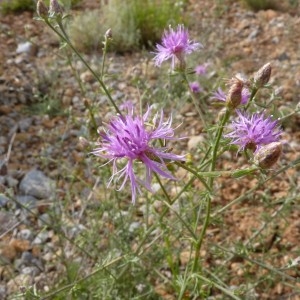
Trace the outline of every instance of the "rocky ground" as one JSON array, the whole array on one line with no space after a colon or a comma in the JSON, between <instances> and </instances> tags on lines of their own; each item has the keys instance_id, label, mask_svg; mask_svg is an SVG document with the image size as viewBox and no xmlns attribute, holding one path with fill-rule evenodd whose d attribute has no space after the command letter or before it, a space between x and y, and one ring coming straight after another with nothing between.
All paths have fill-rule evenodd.
<instances>
[{"instance_id":1,"label":"rocky ground","mask_svg":"<svg viewBox=\"0 0 300 300\"><path fill-rule=\"evenodd\" d=\"M87 111L83 103L80 91L70 69L63 61L59 61L58 41L39 23L33 19L33 13L24 12L20 14L1 16L0 23L0 229L0 299L20 291L20 286L33 283L46 292L58 271L53 264L57 242L55 231L47 226L49 219L47 210L52 204L54 196L64 197L71 182L64 179L69 167L81 163L86 159L78 140L80 136L85 135ZM266 62L271 62L273 69L271 83L275 88L280 110L288 114L300 103L300 30L300 11L276 11L272 10L253 12L232 1L227 5L212 6L210 1L191 1L189 10L193 37L205 44L206 58L216 69L224 69L229 78L240 71L249 76ZM290 189L289 178L297 178L295 190L298 196L293 209L270 230L264 243L268 243L271 253L278 252L283 245L288 245L291 256L280 257L271 263L283 267L291 260L299 256L300 226L299 219L300 190L299 167L289 171L287 178L275 179L269 191L278 205L269 209L269 213L280 214L280 205ZM225 215L227 232L217 232L214 236L216 241L222 240L226 234L228 239L239 239L246 242L251 236L250 228L262 226L259 217L264 209L258 198L244 204L245 213L241 214L235 205ZM115 74L122 74L113 84L116 99L124 97L136 97L139 93L134 86L129 84L134 74L142 74L145 60L141 54L118 56L111 54L110 71ZM284 137L285 141L283 163L299 158L300 144L300 117L298 112L284 126ZM241 193L257 184L256 179L227 182L225 187L220 179L218 183L223 190L218 202L224 205ZM53 76L55 76L55 96L60 96L61 102L56 108L55 103L49 102L49 114L41 115L29 111L37 100L36 94L46 95L53 90ZM262 293L255 299L300 299L293 290L277 282L270 295ZM180 117L183 123L189 124L184 128L193 137L200 133L193 115L187 113L193 107L185 106ZM82 80L88 83L87 99L98 89L97 85L82 66L78 64ZM74 223L68 219L62 231L71 238L85 228L81 222ZM237 275L230 284L237 285L242 281L242 262L234 261L230 267ZM60 114L61 107L65 110L72 109L76 122L70 123L66 114ZM225 157L222 166L230 170L236 162ZM300 266L288 272L290 276L299 279ZM71 209L78 212L82 204L79 199L75 199ZM87 181L92 170L86 168L84 177ZM97 64L97 55L91 55L90 60ZM85 1L86 8L93 6L93 1ZM104 104L106 98L100 95L97 100ZM80 191L88 197L90 190ZM64 170L58 167L64 159ZM102 118L109 118L109 113Z\"/></svg>"}]
</instances>

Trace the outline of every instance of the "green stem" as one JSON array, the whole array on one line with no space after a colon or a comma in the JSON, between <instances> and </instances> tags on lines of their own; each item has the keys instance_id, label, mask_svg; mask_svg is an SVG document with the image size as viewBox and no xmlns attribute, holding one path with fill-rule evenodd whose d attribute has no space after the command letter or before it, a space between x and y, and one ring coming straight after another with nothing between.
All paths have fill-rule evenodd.
<instances>
[{"instance_id":1,"label":"green stem","mask_svg":"<svg viewBox=\"0 0 300 300\"><path fill-rule=\"evenodd\" d=\"M71 55L68 54L68 52L66 52L67 54L66 53L67 59L68 65L69 65L71 69L78 84L82 95L85 96L86 92L86 91L83 85L79 75L77 71L75 69L72 63L71 59Z\"/></svg>"},{"instance_id":2,"label":"green stem","mask_svg":"<svg viewBox=\"0 0 300 300\"><path fill-rule=\"evenodd\" d=\"M294 115L300 112L300 105L298 110L297 108L295 111L294 111L284 116L279 118L280 122L285 121L283 120L288 119Z\"/></svg>"},{"instance_id":3,"label":"green stem","mask_svg":"<svg viewBox=\"0 0 300 300\"><path fill-rule=\"evenodd\" d=\"M218 214L222 213L230 207L235 204L247 198L249 195L262 186L267 182L273 179L283 172L292 167L294 167L299 164L300 164L300 158L298 158L285 166L284 166L263 181L259 181L256 185L245 193L223 207L213 214L213 217L217 216Z\"/></svg>"},{"instance_id":4,"label":"green stem","mask_svg":"<svg viewBox=\"0 0 300 300\"><path fill-rule=\"evenodd\" d=\"M224 247L217 244L214 244L214 246L220 249L225 252L233 254L236 257L241 258L252 263L256 265L258 265L262 268L277 274L278 275L293 282L299 282L298 278L296 277L291 276L283 272L279 269L277 269L270 265L266 265L266 264L260 261L252 259L249 255L245 255L241 253L238 253L232 250L225 248Z\"/></svg>"},{"instance_id":5,"label":"green stem","mask_svg":"<svg viewBox=\"0 0 300 300\"><path fill-rule=\"evenodd\" d=\"M190 168L186 165L178 161L173 163L180 167L195 175L195 177L199 179L203 184L207 190L207 191L211 192L211 188L206 182L202 176L201 177L200 173L195 170ZM206 172L201 172L205 175Z\"/></svg>"},{"instance_id":6,"label":"green stem","mask_svg":"<svg viewBox=\"0 0 300 300\"><path fill-rule=\"evenodd\" d=\"M230 111L231 110L227 109L224 115L220 125L216 134L214 148L213 146L212 153L212 159L210 171L214 171L215 169L217 157L218 149L221 138L223 131L224 127L230 116ZM209 184L212 189L213 182L213 178L209 183Z\"/></svg>"},{"instance_id":7,"label":"green stem","mask_svg":"<svg viewBox=\"0 0 300 300\"><path fill-rule=\"evenodd\" d=\"M167 200L167 202L164 202L167 207L175 213L178 218L186 228L189 231L193 237L193 238L197 238L196 237L194 233L187 223L185 222L178 212L173 209L172 208L171 206L173 203L164 187L157 173L154 173L157 180Z\"/></svg>"},{"instance_id":8,"label":"green stem","mask_svg":"<svg viewBox=\"0 0 300 300\"><path fill-rule=\"evenodd\" d=\"M92 129L96 132L98 127L96 120L94 116L93 109L89 103L88 104L88 100L84 101L84 104L87 109L88 109L90 116L92 124L93 129L92 127Z\"/></svg>"},{"instance_id":9,"label":"green stem","mask_svg":"<svg viewBox=\"0 0 300 300\"><path fill-rule=\"evenodd\" d=\"M169 195L163 185L158 175L156 175L158 174L154 172L154 175L160 186L163 192L163 193L165 196L167 200L168 204L172 203L171 199Z\"/></svg>"},{"instance_id":10,"label":"green stem","mask_svg":"<svg viewBox=\"0 0 300 300\"><path fill-rule=\"evenodd\" d=\"M39 216L33 211L28 207L22 203L12 197L10 199L29 213L35 218L39 219L42 223L46 225L50 228L52 228L54 232L65 239L72 245L73 245L81 251L90 258L93 259L95 259L87 250L76 243L74 243L74 241L65 234L63 230L61 230L61 224L59 223L55 223L54 221L54 224L50 222L45 220Z\"/></svg>"},{"instance_id":11,"label":"green stem","mask_svg":"<svg viewBox=\"0 0 300 300\"><path fill-rule=\"evenodd\" d=\"M205 217L201 232L199 237L196 243L195 248L195 255L193 263L192 270L193 273L197 272L199 259L200 257L200 252L203 240L204 240L204 237L209 224L210 219L211 203L211 196L209 195L207 195L205 200L206 204L206 208Z\"/></svg>"},{"instance_id":12,"label":"green stem","mask_svg":"<svg viewBox=\"0 0 300 300\"><path fill-rule=\"evenodd\" d=\"M103 48L102 62L101 71L101 80L103 80L104 69L106 56L108 45L109 38L105 35L105 40L103 44L104 45Z\"/></svg>"},{"instance_id":13,"label":"green stem","mask_svg":"<svg viewBox=\"0 0 300 300\"><path fill-rule=\"evenodd\" d=\"M156 173L154 173L159 182L161 187L162 187L163 192L166 197L169 203L168 206L166 201L165 203L166 207L160 215L158 222L160 223L164 217L169 211L171 209L171 205L179 198L177 197L172 200L170 198L159 179L159 175L158 177ZM155 223L149 227L144 236L137 247L134 253L137 256L142 255L141 250L147 239L151 233L157 226L157 222ZM118 277L119 278L120 278L124 275L123 274L127 272L128 268L128 266L126 266L120 273ZM188 226L185 227L189 228Z\"/></svg>"},{"instance_id":14,"label":"green stem","mask_svg":"<svg viewBox=\"0 0 300 300\"><path fill-rule=\"evenodd\" d=\"M104 91L108 98L110 102L111 103L118 114L122 115L121 111L120 111L115 102L112 98L109 92L104 83L98 75L90 66L85 60L82 56L73 45L66 34L63 26L61 22L58 22L59 28L62 30L63 34L62 34L47 20L45 20L46 24L63 40L68 44L68 45L74 52L82 62L85 66L92 74L98 82Z\"/></svg>"},{"instance_id":15,"label":"green stem","mask_svg":"<svg viewBox=\"0 0 300 300\"><path fill-rule=\"evenodd\" d=\"M184 80L187 85L189 92L195 107L199 115L201 120L204 127L206 127L206 124L204 116L202 111L200 105L198 105L197 100L189 85L189 82L185 73L183 72L181 72L181 74Z\"/></svg>"},{"instance_id":16,"label":"green stem","mask_svg":"<svg viewBox=\"0 0 300 300\"><path fill-rule=\"evenodd\" d=\"M253 86L249 100L245 108L246 111L248 109L256 94L258 90L258 88L254 87Z\"/></svg>"},{"instance_id":17,"label":"green stem","mask_svg":"<svg viewBox=\"0 0 300 300\"><path fill-rule=\"evenodd\" d=\"M198 268L198 264L200 256L200 252L201 248L209 223L210 220L211 206L212 195L208 193L205 200L206 204L206 209L204 222L198 239L195 246L195 255L192 268L192 273L196 272ZM230 110L227 109L219 127L216 134L215 141L212 151L212 158L210 170L212 173L215 169L216 163L218 150L221 137L223 132L224 126L228 120L230 115ZM211 177L208 182L208 187L209 185L210 190L212 190L213 186L214 179L215 178Z\"/></svg>"},{"instance_id":18,"label":"green stem","mask_svg":"<svg viewBox=\"0 0 300 300\"><path fill-rule=\"evenodd\" d=\"M81 283L82 282L102 271L106 270L107 268L121 260L126 256L123 255L113 259L94 271L93 271L84 277L81 277L83 278L77 280L70 284L68 284L54 291L47 294L41 298L42 300L49 299L49 298L53 299L53 295L54 296L66 290L71 289L76 285Z\"/></svg>"},{"instance_id":19,"label":"green stem","mask_svg":"<svg viewBox=\"0 0 300 300\"><path fill-rule=\"evenodd\" d=\"M229 288L226 288L216 282L211 280L206 277L199 274L195 275L200 278L203 281L210 285L212 285L216 288L221 291L225 294L233 299L237 300L241 300L241 298L240 298L233 293L231 292Z\"/></svg>"}]
</instances>

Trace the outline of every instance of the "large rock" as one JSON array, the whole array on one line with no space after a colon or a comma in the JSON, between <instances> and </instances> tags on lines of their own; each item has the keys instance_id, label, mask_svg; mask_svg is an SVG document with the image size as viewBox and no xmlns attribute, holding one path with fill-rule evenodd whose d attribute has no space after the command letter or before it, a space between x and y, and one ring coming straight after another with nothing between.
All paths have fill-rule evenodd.
<instances>
[{"instance_id":1,"label":"large rock","mask_svg":"<svg viewBox=\"0 0 300 300\"><path fill-rule=\"evenodd\" d=\"M53 197L55 192L55 182L46 176L43 172L36 170L31 170L25 175L20 184L20 192L25 195L30 195L36 198L41 199L48 199Z\"/></svg>"}]
</instances>

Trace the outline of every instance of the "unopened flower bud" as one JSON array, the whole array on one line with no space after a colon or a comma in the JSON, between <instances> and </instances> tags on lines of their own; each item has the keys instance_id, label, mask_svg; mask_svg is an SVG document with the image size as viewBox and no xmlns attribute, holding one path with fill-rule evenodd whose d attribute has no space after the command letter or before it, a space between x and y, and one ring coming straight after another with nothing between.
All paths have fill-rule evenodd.
<instances>
[{"instance_id":1,"label":"unopened flower bud","mask_svg":"<svg viewBox=\"0 0 300 300\"><path fill-rule=\"evenodd\" d=\"M40 17L44 19L48 17L48 9L44 3L42 2L44 1L39 0L37 3L37 13Z\"/></svg>"},{"instance_id":2,"label":"unopened flower bud","mask_svg":"<svg viewBox=\"0 0 300 300\"><path fill-rule=\"evenodd\" d=\"M232 81L232 83L228 92L226 99L227 106L233 109L237 108L241 103L242 99L242 91L244 86L244 82L241 79L237 78L233 78Z\"/></svg>"},{"instance_id":3,"label":"unopened flower bud","mask_svg":"<svg viewBox=\"0 0 300 300\"><path fill-rule=\"evenodd\" d=\"M110 27L105 33L105 37L108 39L112 39L112 30Z\"/></svg>"},{"instance_id":4,"label":"unopened flower bud","mask_svg":"<svg viewBox=\"0 0 300 300\"><path fill-rule=\"evenodd\" d=\"M257 71L254 75L254 83L256 87L256 88L260 88L269 82L271 75L272 68L270 63L267 63Z\"/></svg>"},{"instance_id":5,"label":"unopened flower bud","mask_svg":"<svg viewBox=\"0 0 300 300\"><path fill-rule=\"evenodd\" d=\"M282 144L279 142L273 142L271 143L266 145L260 148L254 155L254 163L256 164L263 169L267 169L273 166L278 160L281 155L282 151Z\"/></svg>"},{"instance_id":6,"label":"unopened flower bud","mask_svg":"<svg viewBox=\"0 0 300 300\"><path fill-rule=\"evenodd\" d=\"M55 14L62 14L63 12L63 11L57 0L50 0L50 2L49 13L54 15Z\"/></svg>"}]
</instances>

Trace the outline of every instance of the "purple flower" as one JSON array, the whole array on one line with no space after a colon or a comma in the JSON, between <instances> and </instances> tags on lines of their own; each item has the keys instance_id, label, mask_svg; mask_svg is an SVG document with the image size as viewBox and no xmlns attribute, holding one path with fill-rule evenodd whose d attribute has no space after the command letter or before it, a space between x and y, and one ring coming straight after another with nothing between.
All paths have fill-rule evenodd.
<instances>
[{"instance_id":1,"label":"purple flower","mask_svg":"<svg viewBox=\"0 0 300 300\"><path fill-rule=\"evenodd\" d=\"M212 97L209 98L212 100L214 99L225 102L226 100L226 95L224 91L219 87L216 92L213 93Z\"/></svg>"},{"instance_id":2,"label":"purple flower","mask_svg":"<svg viewBox=\"0 0 300 300\"><path fill-rule=\"evenodd\" d=\"M250 97L250 93L249 89L244 87L242 90L241 96L242 94L241 103L243 105L244 105L248 103Z\"/></svg>"},{"instance_id":3,"label":"purple flower","mask_svg":"<svg viewBox=\"0 0 300 300\"><path fill-rule=\"evenodd\" d=\"M157 55L154 57L155 65L157 66L161 66L162 62L171 59L172 61L172 69L176 68L175 67L175 62L177 58L181 64L184 64L184 60L185 54L190 54L203 46L199 43L194 42L189 39L189 35L188 30L184 29L184 25L178 25L177 30L173 30L171 26L170 26L168 31L165 30L162 39L162 45L158 44L156 46L156 50L154 53Z\"/></svg>"},{"instance_id":4,"label":"purple flower","mask_svg":"<svg viewBox=\"0 0 300 300\"><path fill-rule=\"evenodd\" d=\"M221 101L226 102L226 95L223 90L219 87L217 91L213 93L212 97L210 98L211 100L215 99ZM250 93L249 89L244 87L241 94L242 96L241 100L241 104L244 105L248 102L250 97Z\"/></svg>"},{"instance_id":5,"label":"purple flower","mask_svg":"<svg viewBox=\"0 0 300 300\"><path fill-rule=\"evenodd\" d=\"M119 107L122 111L123 110L132 111L134 107L134 102L133 104L132 100L127 100L123 102Z\"/></svg>"},{"instance_id":6,"label":"purple flower","mask_svg":"<svg viewBox=\"0 0 300 300\"><path fill-rule=\"evenodd\" d=\"M207 71L207 68L209 64L207 63L203 63L205 64L199 65L195 68L195 73L198 75L205 75Z\"/></svg>"},{"instance_id":7,"label":"purple flower","mask_svg":"<svg viewBox=\"0 0 300 300\"><path fill-rule=\"evenodd\" d=\"M140 185L146 187L149 191L153 192L151 185L151 178L153 172L166 178L175 180L174 176L168 171L165 160L184 160L184 156L173 154L168 152L166 147L154 147L153 143L159 144L158 139L167 140L177 140L181 138L174 138L174 131L171 127L172 123L172 117L165 121L163 111L161 111L160 115L156 114L152 123L148 120L152 108L148 108L145 114L141 116L133 114L134 108L128 109L128 114L124 116L116 116L109 124L105 132L100 133L101 140L98 144L99 148L95 149L92 153L98 156L108 159L113 162L113 173L109 181L108 186L112 181L114 177L118 180L123 179L119 191L124 187L126 182L130 180L132 195L132 202L135 202L137 191L140 191ZM145 167L146 174L144 180L138 178L133 168L141 162ZM126 164L120 169L118 169L118 162Z\"/></svg>"},{"instance_id":8,"label":"purple flower","mask_svg":"<svg viewBox=\"0 0 300 300\"><path fill-rule=\"evenodd\" d=\"M251 149L255 152L263 146L270 143L278 141L281 135L281 131L278 126L278 122L271 119L271 117L266 117L264 113L257 113L250 115L245 112L243 113L237 110L238 117L228 126L231 132L224 136L232 139L231 144L235 144L239 146L239 151L247 149Z\"/></svg>"},{"instance_id":9,"label":"purple flower","mask_svg":"<svg viewBox=\"0 0 300 300\"><path fill-rule=\"evenodd\" d=\"M189 84L190 90L193 91L191 92L196 94L202 92L200 91L204 91L203 90L199 83L197 82L193 82Z\"/></svg>"}]
</instances>

